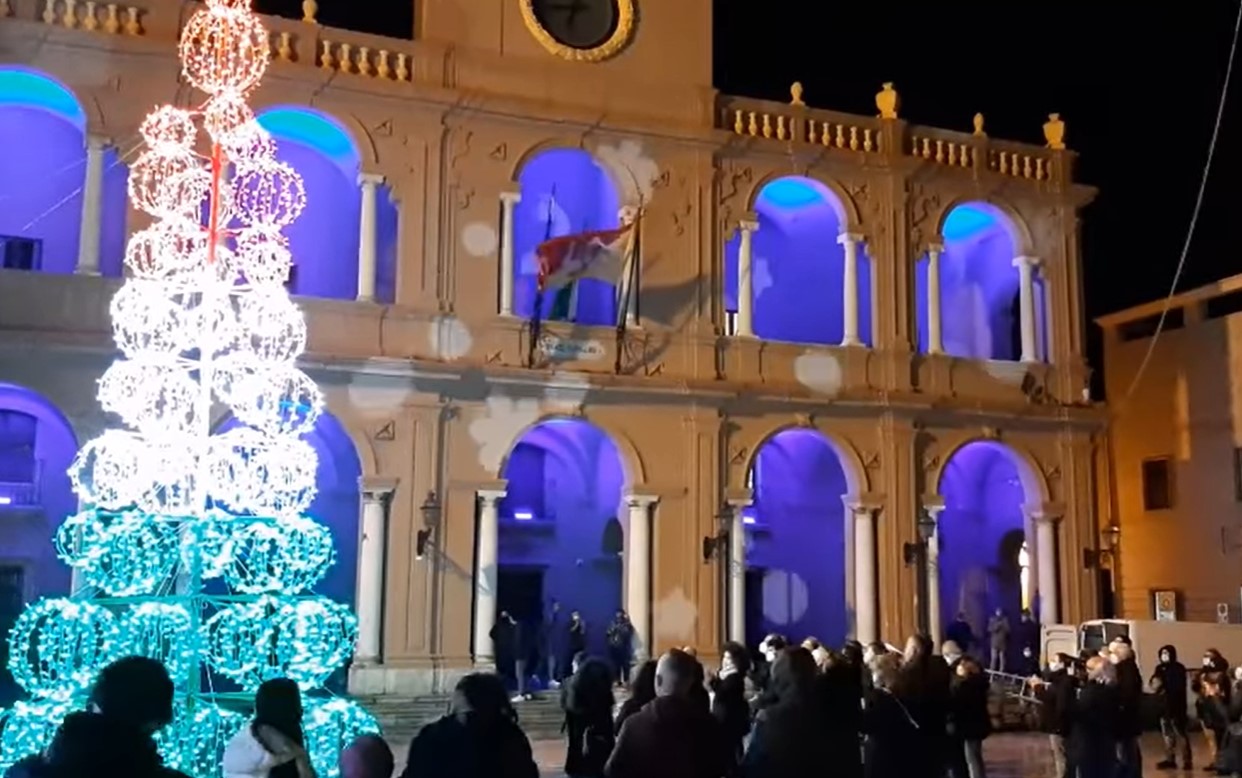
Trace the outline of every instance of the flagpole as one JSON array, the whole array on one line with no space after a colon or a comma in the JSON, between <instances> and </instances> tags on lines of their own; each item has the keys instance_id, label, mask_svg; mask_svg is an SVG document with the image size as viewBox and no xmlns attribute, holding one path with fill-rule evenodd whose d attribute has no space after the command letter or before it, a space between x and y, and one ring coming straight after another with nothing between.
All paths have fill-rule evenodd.
<instances>
[{"instance_id":1,"label":"flagpole","mask_svg":"<svg viewBox=\"0 0 1242 778\"><path fill-rule=\"evenodd\" d=\"M530 341L528 345L527 367L532 369L535 365L535 356L538 342L541 336L541 322L545 277L543 266L543 259L539 256L537 246L536 251L537 266L536 291L530 327ZM553 211L557 185L554 183L550 192L547 213L544 242L550 241L553 225Z\"/></svg>"},{"instance_id":2,"label":"flagpole","mask_svg":"<svg viewBox=\"0 0 1242 778\"><path fill-rule=\"evenodd\" d=\"M624 342L628 324L631 296L635 294L638 280L638 270L640 262L639 249L641 242L641 206L632 228L631 247L628 253L629 266L624 291L620 303L616 328L616 335L614 373L619 375L621 371Z\"/></svg>"}]
</instances>

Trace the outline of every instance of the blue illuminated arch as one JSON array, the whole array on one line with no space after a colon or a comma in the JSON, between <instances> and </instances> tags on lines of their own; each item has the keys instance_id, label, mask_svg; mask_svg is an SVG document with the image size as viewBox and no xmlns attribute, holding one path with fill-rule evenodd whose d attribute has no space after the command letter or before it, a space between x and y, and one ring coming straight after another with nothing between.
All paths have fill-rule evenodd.
<instances>
[{"instance_id":1,"label":"blue illuminated arch","mask_svg":"<svg viewBox=\"0 0 1242 778\"><path fill-rule=\"evenodd\" d=\"M313 109L290 106L279 106L263 111L258 117L259 123L279 140L300 144L321 153L350 175L358 173L361 163L361 155L351 133L337 120Z\"/></svg>"},{"instance_id":2,"label":"blue illuminated arch","mask_svg":"<svg viewBox=\"0 0 1242 778\"><path fill-rule=\"evenodd\" d=\"M63 119L84 132L87 124L85 112L80 102L71 90L55 79L36 70L9 66L0 68L0 107L9 106L40 109Z\"/></svg>"},{"instance_id":3,"label":"blue illuminated arch","mask_svg":"<svg viewBox=\"0 0 1242 778\"><path fill-rule=\"evenodd\" d=\"M942 235L947 240L959 240L966 239L1001 225L1001 221L1004 217L993 207L988 207L980 203L969 203L953 208L946 217L942 229Z\"/></svg>"}]
</instances>

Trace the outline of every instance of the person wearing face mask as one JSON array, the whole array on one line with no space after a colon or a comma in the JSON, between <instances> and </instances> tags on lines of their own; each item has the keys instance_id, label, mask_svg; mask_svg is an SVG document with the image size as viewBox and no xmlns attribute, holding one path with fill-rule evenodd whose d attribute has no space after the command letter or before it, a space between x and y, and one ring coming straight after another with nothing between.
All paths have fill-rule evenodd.
<instances>
[{"instance_id":1,"label":"person wearing face mask","mask_svg":"<svg viewBox=\"0 0 1242 778\"><path fill-rule=\"evenodd\" d=\"M1079 778L1115 778L1121 774L1118 758L1121 705L1115 666L1102 656L1093 656L1086 663L1087 679L1072 706L1073 725L1070 740L1070 758L1077 767Z\"/></svg>"},{"instance_id":2,"label":"person wearing face mask","mask_svg":"<svg viewBox=\"0 0 1242 778\"><path fill-rule=\"evenodd\" d=\"M872 677L871 688L867 695L862 720L862 727L865 735L864 748L865 774L867 778L909 778L934 775L933 763L919 746L925 740L919 723L894 689L898 682L902 661L897 654L885 653L871 657L869 664Z\"/></svg>"},{"instance_id":3,"label":"person wearing face mask","mask_svg":"<svg viewBox=\"0 0 1242 778\"><path fill-rule=\"evenodd\" d=\"M771 668L779 652L788 647L788 641L783 636L775 634L768 634L759 645L759 654L761 661L757 662L752 671L752 682L754 687L758 692L753 702L756 709L762 708L767 702L766 694L770 686Z\"/></svg>"},{"instance_id":4,"label":"person wearing face mask","mask_svg":"<svg viewBox=\"0 0 1242 778\"><path fill-rule=\"evenodd\" d=\"M745 647L731 641L722 648L720 669L709 681L709 688L712 693L710 709L712 714L720 724L734 765L740 763L744 740L750 729L750 710L746 699L745 676L750 664Z\"/></svg>"},{"instance_id":5,"label":"person wearing face mask","mask_svg":"<svg viewBox=\"0 0 1242 778\"><path fill-rule=\"evenodd\" d=\"M1078 773L1074 763L1068 758L1073 719L1072 712L1078 687L1073 658L1063 653L1058 653L1051 660L1043 677L1032 677L1029 682L1041 704L1039 710L1039 720L1040 730L1048 735L1053 757L1055 778L1072 778Z\"/></svg>"},{"instance_id":6,"label":"person wearing face mask","mask_svg":"<svg viewBox=\"0 0 1242 778\"><path fill-rule=\"evenodd\" d=\"M1159 769L1175 769L1180 746L1181 761L1185 769L1192 769L1192 754L1187 732L1188 715L1187 704L1187 672L1185 666L1178 661L1176 647L1172 645L1165 645L1158 650L1159 663L1154 670L1149 683L1150 688L1159 697L1160 713L1160 728L1165 747L1165 759L1155 765Z\"/></svg>"},{"instance_id":7,"label":"person wearing face mask","mask_svg":"<svg viewBox=\"0 0 1242 778\"><path fill-rule=\"evenodd\" d=\"M1110 657L1116 672L1116 680L1120 705L1120 716L1118 720L1118 753L1119 771L1116 778L1142 778L1142 764L1140 740L1142 732L1142 703L1144 695L1144 684L1136 662L1132 646L1128 638L1121 636L1114 639L1109 647Z\"/></svg>"}]
</instances>

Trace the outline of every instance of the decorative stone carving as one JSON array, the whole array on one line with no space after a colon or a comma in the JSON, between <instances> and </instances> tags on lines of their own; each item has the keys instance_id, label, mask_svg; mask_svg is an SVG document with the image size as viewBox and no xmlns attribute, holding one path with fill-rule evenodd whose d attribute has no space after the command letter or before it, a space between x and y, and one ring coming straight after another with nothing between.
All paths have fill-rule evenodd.
<instances>
[{"instance_id":1,"label":"decorative stone carving","mask_svg":"<svg viewBox=\"0 0 1242 778\"><path fill-rule=\"evenodd\" d=\"M720 178L719 211L723 237L726 241L736 227L736 222L746 210L743 187L753 181L754 174L750 167L744 166L721 165L717 174Z\"/></svg>"},{"instance_id":2,"label":"decorative stone carving","mask_svg":"<svg viewBox=\"0 0 1242 778\"><path fill-rule=\"evenodd\" d=\"M382 425L374 434L374 439L378 441L394 441L396 437L395 421L390 420Z\"/></svg>"},{"instance_id":3,"label":"decorative stone carving","mask_svg":"<svg viewBox=\"0 0 1242 778\"><path fill-rule=\"evenodd\" d=\"M917 251L921 251L927 244L938 238L935 217L939 214L941 206L941 198L939 194L920 184L915 184L910 187L907 200L909 209L909 228L912 241Z\"/></svg>"},{"instance_id":4,"label":"decorative stone carving","mask_svg":"<svg viewBox=\"0 0 1242 778\"><path fill-rule=\"evenodd\" d=\"M938 453L930 452L925 454L923 460L923 469L925 473L930 473L936 470L940 464L940 457Z\"/></svg>"},{"instance_id":5,"label":"decorative stone carving","mask_svg":"<svg viewBox=\"0 0 1242 778\"><path fill-rule=\"evenodd\" d=\"M494 147L489 154L489 157L493 160L502 162L507 160L508 156L508 152L507 143L501 142Z\"/></svg>"},{"instance_id":6,"label":"decorative stone carving","mask_svg":"<svg viewBox=\"0 0 1242 778\"><path fill-rule=\"evenodd\" d=\"M745 463L748 453L747 447L743 446L729 448L729 462L733 465L740 465Z\"/></svg>"},{"instance_id":7,"label":"decorative stone carving","mask_svg":"<svg viewBox=\"0 0 1242 778\"><path fill-rule=\"evenodd\" d=\"M984 426L981 430L980 435L982 439L993 441L999 440L1001 436L1001 432L999 428L988 426Z\"/></svg>"},{"instance_id":8,"label":"decorative stone carving","mask_svg":"<svg viewBox=\"0 0 1242 778\"><path fill-rule=\"evenodd\" d=\"M394 133L394 124L392 119L386 119L374 127L372 131L375 135L386 137L392 137Z\"/></svg>"},{"instance_id":9,"label":"decorative stone carving","mask_svg":"<svg viewBox=\"0 0 1242 778\"><path fill-rule=\"evenodd\" d=\"M861 458L864 469L868 471L873 471L878 469L880 465L880 457L879 453L875 451L864 452Z\"/></svg>"}]
</instances>

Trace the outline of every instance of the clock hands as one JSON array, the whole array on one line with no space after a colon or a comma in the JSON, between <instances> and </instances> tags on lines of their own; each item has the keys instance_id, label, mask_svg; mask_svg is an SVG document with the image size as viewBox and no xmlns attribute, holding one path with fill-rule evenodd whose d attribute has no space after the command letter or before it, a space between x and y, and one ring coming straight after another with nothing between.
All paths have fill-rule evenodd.
<instances>
[{"instance_id":1,"label":"clock hands","mask_svg":"<svg viewBox=\"0 0 1242 778\"><path fill-rule=\"evenodd\" d=\"M547 7L552 10L567 12L567 25L571 28L576 27L575 23L579 15L584 12L590 10L590 5L584 0L566 0L563 2L550 2Z\"/></svg>"}]
</instances>

